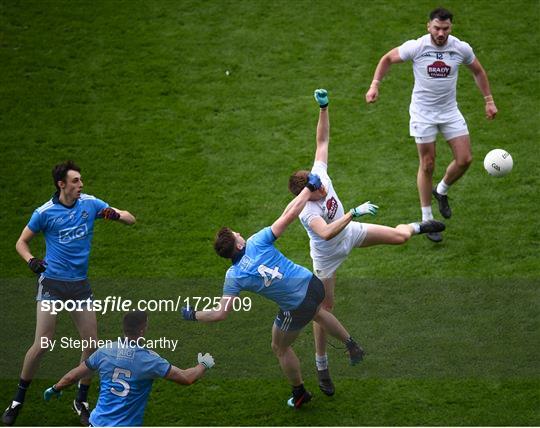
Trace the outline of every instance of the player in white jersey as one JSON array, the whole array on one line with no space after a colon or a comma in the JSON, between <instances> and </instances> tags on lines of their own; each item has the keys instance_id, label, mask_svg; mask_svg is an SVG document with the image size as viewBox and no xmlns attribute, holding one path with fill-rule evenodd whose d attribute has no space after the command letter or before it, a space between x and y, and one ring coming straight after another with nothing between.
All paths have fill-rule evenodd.
<instances>
[{"instance_id":1,"label":"player in white jersey","mask_svg":"<svg viewBox=\"0 0 540 428\"><path fill-rule=\"evenodd\" d=\"M320 190L314 191L299 217L310 238L310 252L313 262L314 273L322 280L325 290L324 308L331 311L334 304L334 292L337 269L346 258L353 248L384 244L403 244L416 234L422 233L441 232L446 227L443 223L432 220L420 223L402 224L394 228L380 225L360 223L351 220L367 214L375 215L379 208L368 201L346 213L327 173L329 137L328 93L325 89L316 89L314 96L320 107L316 136L316 147L315 160L311 173L319 175L323 185ZM326 335L324 330L318 323L314 323L314 333L319 384L320 389L327 395L333 395L335 390L328 371L328 358L326 352ZM297 171L289 179L289 190L297 196L307 183L309 171Z\"/></svg>"},{"instance_id":2,"label":"player in white jersey","mask_svg":"<svg viewBox=\"0 0 540 428\"><path fill-rule=\"evenodd\" d=\"M497 112L486 72L474 54L469 44L450 35L453 16L447 9L439 8L431 11L427 25L428 34L416 40L410 40L386 53L379 61L370 87L365 96L366 102L372 103L377 100L379 93L379 85L392 64L412 60L415 82L410 107L410 135L415 138L419 159L417 182L423 220L433 219L431 204L432 195L437 199L440 213L445 218L450 218L452 214L447 195L450 186L462 177L472 162L472 155L469 134L466 122L458 108L456 100L456 88L459 65L464 64L470 69L485 101L485 114L488 119L493 119ZM453 160L448 166L444 176L437 186L433 187L432 180L435 162L435 142L438 131L442 133L450 146L453 154ZM433 233L426 236L434 242L439 242L443 239L441 233Z\"/></svg>"}]
</instances>

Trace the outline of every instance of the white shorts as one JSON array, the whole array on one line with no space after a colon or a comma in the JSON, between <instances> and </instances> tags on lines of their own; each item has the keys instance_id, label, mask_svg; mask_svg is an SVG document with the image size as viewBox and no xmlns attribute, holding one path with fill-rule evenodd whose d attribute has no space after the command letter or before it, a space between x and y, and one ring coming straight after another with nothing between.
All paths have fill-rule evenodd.
<instances>
[{"instance_id":1,"label":"white shorts","mask_svg":"<svg viewBox=\"0 0 540 428\"><path fill-rule=\"evenodd\" d=\"M410 135L415 138L416 144L431 143L435 142L438 132L441 132L444 137L447 141L457 137L470 134L465 120L462 114L457 108L452 110L443 112L426 110L419 109L411 105L409 110L410 116Z\"/></svg>"},{"instance_id":2,"label":"white shorts","mask_svg":"<svg viewBox=\"0 0 540 428\"><path fill-rule=\"evenodd\" d=\"M326 254L323 256L314 256L312 252L313 266L313 271L319 279L330 278L341 264L346 259L353 248L361 246L367 234L367 228L361 223L352 221L345 229L346 233L342 240L339 244L337 249L332 252L332 254Z\"/></svg>"}]
</instances>

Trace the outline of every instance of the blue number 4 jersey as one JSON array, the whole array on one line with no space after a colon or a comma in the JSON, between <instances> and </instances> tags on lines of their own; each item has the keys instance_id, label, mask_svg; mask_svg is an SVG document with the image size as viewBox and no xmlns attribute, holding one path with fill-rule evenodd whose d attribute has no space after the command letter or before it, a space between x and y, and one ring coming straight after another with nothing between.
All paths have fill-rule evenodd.
<instances>
[{"instance_id":1,"label":"blue number 4 jersey","mask_svg":"<svg viewBox=\"0 0 540 428\"><path fill-rule=\"evenodd\" d=\"M241 291L249 291L260 294L267 298L276 302L282 310L286 311L296 309L302 302L306 294L309 282L313 274L307 269L294 263L283 255L274 245L276 239L272 232L271 227L266 227L250 237L246 242L245 251L242 257L235 261L226 274L223 290L223 295L238 296Z\"/></svg>"},{"instance_id":2,"label":"blue number 4 jersey","mask_svg":"<svg viewBox=\"0 0 540 428\"><path fill-rule=\"evenodd\" d=\"M137 346L133 347L127 346L124 342L118 341L110 347L103 347L94 352L85 362L88 368L99 373L100 379L100 391L97 405L90 415L90 423L94 426L142 426L144 413L152 387L153 379L167 376L170 369L171 364L156 353L145 348Z\"/></svg>"}]
</instances>

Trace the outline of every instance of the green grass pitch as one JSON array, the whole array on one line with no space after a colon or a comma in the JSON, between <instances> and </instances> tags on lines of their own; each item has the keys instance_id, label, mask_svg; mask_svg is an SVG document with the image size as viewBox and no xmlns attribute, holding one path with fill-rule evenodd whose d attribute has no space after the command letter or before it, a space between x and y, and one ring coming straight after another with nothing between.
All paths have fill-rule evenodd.
<instances>
[{"instance_id":1,"label":"green grass pitch","mask_svg":"<svg viewBox=\"0 0 540 428\"><path fill-rule=\"evenodd\" d=\"M412 85L411 64L395 65L382 85L378 104L367 106L362 100L379 57L389 49L425 33L426 14L440 3L431 1L126 1L0 0L0 231L0 308L2 327L0 335L0 404L6 407L14 393L24 353L33 340L35 316L34 280L13 247L33 210L48 199L53 190L49 172L56 162L72 157L82 166L85 191L133 213L139 222L131 228L100 222L96 227L89 273L96 298L114 295L132 299L219 296L227 262L215 256L210 243L221 225L230 225L247 236L275 220L290 198L285 184L291 171L312 165L318 107L312 97L314 88L327 87L330 97L331 139L329 173L346 208L369 199L381 207L374 222L391 225L418 220L416 148L408 135L408 107ZM485 121L482 97L464 66L458 84L458 102L470 128L475 162L450 194L454 217L448 221L444 242L436 246L421 236L400 247L379 247L354 251L338 272L336 314L368 351L364 363L350 368L342 350L330 348L329 355L337 392L331 399L317 392L312 331L307 328L294 346L303 364L306 386L315 392L314 400L300 411L291 411L284 405L290 390L270 349L270 329L276 310L272 303L252 295L252 310L232 314L226 322L209 326L183 322L175 312L150 313L149 338L168 336L180 340L180 349L159 352L180 368L194 365L197 351L212 352L218 364L203 380L188 388L156 380L146 413L145 425L287 425L310 426L385 425L540 425L539 186L539 32L534 29L540 15L539 1L441 1L455 14L454 35L470 43L488 73L499 113L494 122ZM79 360L75 351L46 354L18 422L22 425L77 425L78 420L69 408L74 387L58 402L43 403L40 392ZM310 267L308 238L299 223L294 223L277 244L295 262ZM490 178L483 169L482 158L492 148L504 148L514 156L514 171L504 179ZM119 334L121 313L98 315L100 337L107 338ZM452 154L442 139L439 143L435 179L439 180ZM77 334L67 313L59 318L57 337ZM44 254L41 237L31 245L35 254ZM97 397L97 379L89 394L93 405Z\"/></svg>"}]
</instances>

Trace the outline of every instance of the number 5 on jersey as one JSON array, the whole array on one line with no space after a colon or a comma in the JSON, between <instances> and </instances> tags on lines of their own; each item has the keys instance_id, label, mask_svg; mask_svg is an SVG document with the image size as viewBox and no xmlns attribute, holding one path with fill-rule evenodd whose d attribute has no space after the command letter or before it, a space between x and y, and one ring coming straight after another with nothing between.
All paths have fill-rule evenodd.
<instances>
[{"instance_id":1,"label":"number 5 on jersey","mask_svg":"<svg viewBox=\"0 0 540 428\"><path fill-rule=\"evenodd\" d=\"M128 395L130 390L130 384L125 380L120 378L120 375L123 375L128 380L131 376L131 371L129 370L116 367L114 370L112 378L112 382L121 385L122 389L119 390L114 387L111 387L110 391L114 394L120 397L124 397Z\"/></svg>"},{"instance_id":2,"label":"number 5 on jersey","mask_svg":"<svg viewBox=\"0 0 540 428\"><path fill-rule=\"evenodd\" d=\"M277 266L272 269L271 269L264 265L259 265L258 270L259 274L263 277L264 281L264 286L267 287L271 285L274 279L278 279L279 280L283 278L283 274L279 272L279 266Z\"/></svg>"}]
</instances>

